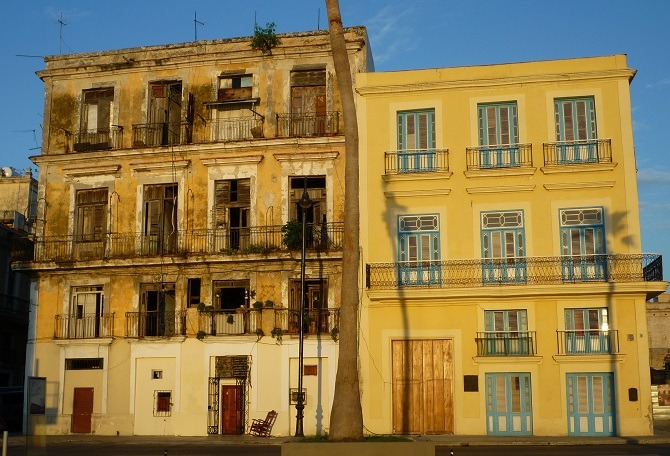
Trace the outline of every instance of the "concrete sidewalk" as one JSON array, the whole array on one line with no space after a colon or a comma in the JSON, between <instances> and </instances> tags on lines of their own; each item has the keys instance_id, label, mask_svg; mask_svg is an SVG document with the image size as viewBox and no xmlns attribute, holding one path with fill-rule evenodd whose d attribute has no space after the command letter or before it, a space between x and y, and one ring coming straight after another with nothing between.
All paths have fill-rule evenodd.
<instances>
[{"instance_id":1,"label":"concrete sidewalk","mask_svg":"<svg viewBox=\"0 0 670 456\"><path fill-rule=\"evenodd\" d=\"M648 444L670 444L670 419L655 423L655 436L619 437L523 436L501 436L479 435L475 436L455 435L411 435L405 436L413 440L433 442L438 446L480 446L519 445L583 445ZM123 442L124 445L145 444L181 444L192 443L200 445L210 443L215 446L222 445L279 445L300 440L289 436L279 437L259 437L248 435L175 436L102 436L89 434L51 435L46 437L48 444L75 442L83 444L109 444ZM26 437L22 435L9 435L9 448L26 446Z\"/></svg>"}]
</instances>

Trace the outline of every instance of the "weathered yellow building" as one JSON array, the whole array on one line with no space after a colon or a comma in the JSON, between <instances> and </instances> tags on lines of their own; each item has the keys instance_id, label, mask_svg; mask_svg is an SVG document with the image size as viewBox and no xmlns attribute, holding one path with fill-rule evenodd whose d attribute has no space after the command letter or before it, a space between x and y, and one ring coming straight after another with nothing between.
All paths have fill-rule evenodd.
<instances>
[{"instance_id":1,"label":"weathered yellow building","mask_svg":"<svg viewBox=\"0 0 670 456\"><path fill-rule=\"evenodd\" d=\"M367 428L372 432L531 435L648 435L652 433L648 342L645 317L645 300L665 290L659 255L641 253L639 214L629 86L635 72L627 67L625 55L602 57L453 68L359 74L357 78L361 160L362 250L366 281L361 310L361 358L364 417Z\"/></svg>"},{"instance_id":2,"label":"weathered yellow building","mask_svg":"<svg viewBox=\"0 0 670 456\"><path fill-rule=\"evenodd\" d=\"M220 433L244 433L253 418L264 418L270 409L279 412L272 433L286 436L294 429L297 377L302 213L307 221L305 292L305 433L320 433L327 429L337 361L343 222L344 145L340 104L327 31L278 35L282 43L267 53L250 48L250 37L47 57L45 69L38 72L46 91L42 154L32 158L40 167L38 233L34 256L14 265L36 275L33 302L37 311L28 375L47 377L47 433L206 435ZM353 73L372 69L366 30L357 26L345 30ZM303 209L298 203L305 191L313 204Z\"/></svg>"}]
</instances>

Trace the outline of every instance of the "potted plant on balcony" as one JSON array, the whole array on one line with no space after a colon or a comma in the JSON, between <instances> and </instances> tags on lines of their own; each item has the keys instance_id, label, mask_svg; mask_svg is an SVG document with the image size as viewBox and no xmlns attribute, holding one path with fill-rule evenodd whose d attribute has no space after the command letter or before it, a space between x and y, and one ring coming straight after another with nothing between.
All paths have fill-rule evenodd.
<instances>
[{"instance_id":1,"label":"potted plant on balcony","mask_svg":"<svg viewBox=\"0 0 670 456\"><path fill-rule=\"evenodd\" d=\"M272 337L276 339L276 341L277 345L281 345L283 341L283 329L279 327L274 327L271 333Z\"/></svg>"},{"instance_id":2,"label":"potted plant on balcony","mask_svg":"<svg viewBox=\"0 0 670 456\"><path fill-rule=\"evenodd\" d=\"M301 248L302 242L302 226L300 222L296 220L291 220L282 226L281 230L282 234L282 241L286 247L290 250L297 250Z\"/></svg>"}]
</instances>

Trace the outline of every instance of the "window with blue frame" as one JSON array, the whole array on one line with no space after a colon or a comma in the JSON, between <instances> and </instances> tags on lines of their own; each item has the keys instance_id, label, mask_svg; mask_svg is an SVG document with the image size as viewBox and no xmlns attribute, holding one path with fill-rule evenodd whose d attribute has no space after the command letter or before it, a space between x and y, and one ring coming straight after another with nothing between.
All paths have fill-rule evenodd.
<instances>
[{"instance_id":1,"label":"window with blue frame","mask_svg":"<svg viewBox=\"0 0 670 456\"><path fill-rule=\"evenodd\" d=\"M517 102L508 102L504 103L478 104L479 169L520 166L521 161L519 145L519 134L517 110Z\"/></svg>"},{"instance_id":2,"label":"window with blue frame","mask_svg":"<svg viewBox=\"0 0 670 456\"><path fill-rule=\"evenodd\" d=\"M611 338L614 334L609 328L607 308L582 308L578 309L565 309L565 318L564 345L566 354L609 354L612 350L612 343Z\"/></svg>"},{"instance_id":3,"label":"window with blue frame","mask_svg":"<svg viewBox=\"0 0 670 456\"><path fill-rule=\"evenodd\" d=\"M563 282L605 281L607 275L607 260L605 252L605 237L603 207L591 207L587 208L559 209L561 257Z\"/></svg>"},{"instance_id":4,"label":"window with blue frame","mask_svg":"<svg viewBox=\"0 0 670 456\"><path fill-rule=\"evenodd\" d=\"M582 98L575 98L555 99L554 103L555 109L555 121L557 148L557 155L556 160L558 164L589 163L598 162L598 149L595 104L593 97L584 97Z\"/></svg>"},{"instance_id":5,"label":"window with blue frame","mask_svg":"<svg viewBox=\"0 0 670 456\"><path fill-rule=\"evenodd\" d=\"M397 158L398 162L397 169L400 173L433 171L436 166L435 123L435 118L434 109L424 109L426 110L406 111L397 112L398 152Z\"/></svg>"},{"instance_id":6,"label":"window with blue frame","mask_svg":"<svg viewBox=\"0 0 670 456\"><path fill-rule=\"evenodd\" d=\"M514 210L512 211L494 211L481 213L482 280L484 284L521 283L526 283L526 267L523 210Z\"/></svg>"},{"instance_id":7,"label":"window with blue frame","mask_svg":"<svg viewBox=\"0 0 670 456\"><path fill-rule=\"evenodd\" d=\"M484 314L485 322L484 345L484 354L489 356L494 355L508 355L512 356L521 355L526 355L531 353L530 340L530 335L528 331L527 312L524 308L519 310L507 310L485 311Z\"/></svg>"},{"instance_id":8,"label":"window with blue frame","mask_svg":"<svg viewBox=\"0 0 670 456\"><path fill-rule=\"evenodd\" d=\"M403 286L439 284L441 279L440 266L439 214L427 214L425 215L403 215L398 217L398 262L399 284Z\"/></svg>"}]
</instances>

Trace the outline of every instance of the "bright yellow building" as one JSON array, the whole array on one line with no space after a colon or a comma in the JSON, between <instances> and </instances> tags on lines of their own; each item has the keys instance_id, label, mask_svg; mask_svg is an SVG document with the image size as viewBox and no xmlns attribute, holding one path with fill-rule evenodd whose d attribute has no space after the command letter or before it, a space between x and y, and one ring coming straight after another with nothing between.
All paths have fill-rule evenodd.
<instances>
[{"instance_id":1,"label":"bright yellow building","mask_svg":"<svg viewBox=\"0 0 670 456\"><path fill-rule=\"evenodd\" d=\"M32 159L40 167L36 253L13 267L34 274L34 344L29 344L28 375L47 377L47 433L68 433L180 435L237 434L248 431L251 420L276 410L275 436L294 433L299 324L301 219L307 220L305 291L305 433L322 433L328 426L337 361L343 222L344 142L340 104L327 31L278 35L282 43L266 53L250 48L250 37L47 57L45 69L38 72L46 92L42 154ZM345 29L353 72L372 70L367 34L363 26ZM298 203L305 191L313 204L303 209Z\"/></svg>"},{"instance_id":2,"label":"bright yellow building","mask_svg":"<svg viewBox=\"0 0 670 456\"><path fill-rule=\"evenodd\" d=\"M645 300L664 291L668 284L662 280L659 255L642 254L629 85L636 71L627 67L625 55L483 66L360 74L356 76L361 146L361 239L366 281L362 300L360 349L363 384L364 420L370 432L526 435L648 435L652 433L648 343L645 316Z\"/></svg>"}]
</instances>

